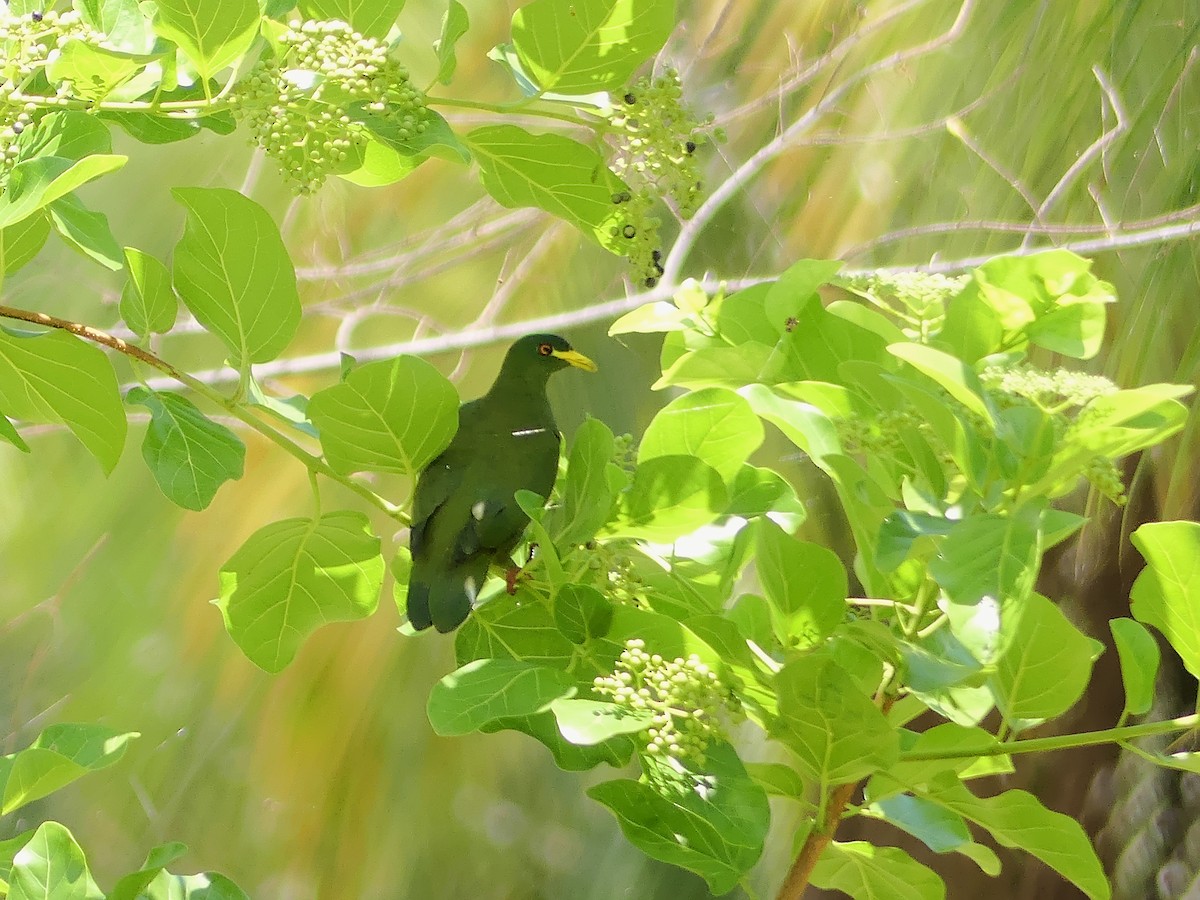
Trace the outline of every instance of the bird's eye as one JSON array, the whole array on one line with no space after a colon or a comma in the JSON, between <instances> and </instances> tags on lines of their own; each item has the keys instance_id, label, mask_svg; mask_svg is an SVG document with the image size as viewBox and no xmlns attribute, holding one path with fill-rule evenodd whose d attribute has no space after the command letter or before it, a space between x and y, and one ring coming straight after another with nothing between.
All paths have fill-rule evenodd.
<instances>
[{"instance_id":1,"label":"bird's eye","mask_svg":"<svg viewBox=\"0 0 1200 900\"><path fill-rule=\"evenodd\" d=\"M552 355L553 349L550 343L542 343L538 345L537 352L543 356L547 356Z\"/></svg>"}]
</instances>

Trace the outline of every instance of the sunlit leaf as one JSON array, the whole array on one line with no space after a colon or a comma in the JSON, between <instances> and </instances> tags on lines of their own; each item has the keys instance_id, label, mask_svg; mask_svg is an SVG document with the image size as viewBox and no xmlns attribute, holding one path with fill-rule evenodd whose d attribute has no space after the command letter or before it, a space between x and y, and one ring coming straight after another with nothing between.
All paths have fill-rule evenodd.
<instances>
[{"instance_id":1,"label":"sunlit leaf","mask_svg":"<svg viewBox=\"0 0 1200 900\"><path fill-rule=\"evenodd\" d=\"M622 233L620 206L613 203L613 195L629 190L594 149L562 135L554 134L534 135L516 126L504 124L479 128L467 135L466 141L479 166L482 181L489 194L505 207L537 207L568 222L612 252L623 255L628 240Z\"/></svg>"},{"instance_id":2,"label":"sunlit leaf","mask_svg":"<svg viewBox=\"0 0 1200 900\"><path fill-rule=\"evenodd\" d=\"M261 15L256 0L157 0L157 13L154 19L154 29L161 36L178 45L192 62L202 79L207 79L236 61L250 46L258 32Z\"/></svg>"},{"instance_id":3,"label":"sunlit leaf","mask_svg":"<svg viewBox=\"0 0 1200 900\"><path fill-rule=\"evenodd\" d=\"M571 696L575 692L574 679L562 670L509 659L481 659L466 664L437 683L430 692L427 710L430 722L436 733L445 736L461 735L477 730L490 721L504 717L532 715L548 709L553 701Z\"/></svg>"},{"instance_id":4,"label":"sunlit leaf","mask_svg":"<svg viewBox=\"0 0 1200 900\"><path fill-rule=\"evenodd\" d=\"M120 313L127 326L136 334L144 337L150 333L165 333L173 327L178 311L178 303L172 290L170 272L157 257L132 247L125 247L124 252L125 266L129 276L120 299Z\"/></svg>"},{"instance_id":5,"label":"sunlit leaf","mask_svg":"<svg viewBox=\"0 0 1200 900\"><path fill-rule=\"evenodd\" d=\"M646 710L636 711L620 704L583 699L556 699L550 707L556 719L560 732L571 743L579 745L594 745L619 734L635 734L648 728L653 718L652 712Z\"/></svg>"},{"instance_id":6,"label":"sunlit leaf","mask_svg":"<svg viewBox=\"0 0 1200 900\"><path fill-rule=\"evenodd\" d=\"M0 197L0 229L7 229L48 206L88 182L121 168L129 158L120 155L92 154L77 160L54 156L42 156L18 162L11 168L6 189Z\"/></svg>"},{"instance_id":7,"label":"sunlit leaf","mask_svg":"<svg viewBox=\"0 0 1200 900\"><path fill-rule=\"evenodd\" d=\"M1147 562L1147 566L1136 580L1131 591L1132 611L1135 618L1158 629L1178 654L1189 672L1200 678L1200 522L1179 521L1151 523L1141 526L1132 534L1132 541Z\"/></svg>"},{"instance_id":8,"label":"sunlit leaf","mask_svg":"<svg viewBox=\"0 0 1200 900\"><path fill-rule=\"evenodd\" d=\"M986 829L1002 846L1019 848L1035 856L1074 884L1093 900L1109 900L1111 890L1095 851L1082 827L1075 819L1047 809L1031 794L1018 790L1010 790L993 797L981 798L974 796L954 776L944 776L926 792L927 798Z\"/></svg>"},{"instance_id":9,"label":"sunlit leaf","mask_svg":"<svg viewBox=\"0 0 1200 900\"><path fill-rule=\"evenodd\" d=\"M106 473L110 473L119 459L126 435L126 418L121 402L115 373L107 356L95 346L62 331L57 330L38 335L13 332L0 327L0 411L7 415L34 422L64 423L98 460Z\"/></svg>"},{"instance_id":10,"label":"sunlit leaf","mask_svg":"<svg viewBox=\"0 0 1200 900\"><path fill-rule=\"evenodd\" d=\"M709 388L684 394L659 411L646 429L638 448L638 462L669 455L691 455L707 463L728 483L753 451L761 444L764 434L762 424L745 399L731 391L720 388Z\"/></svg>"},{"instance_id":11,"label":"sunlit leaf","mask_svg":"<svg viewBox=\"0 0 1200 900\"><path fill-rule=\"evenodd\" d=\"M0 815L4 815L62 788L89 772L110 766L121 758L129 741L138 736L136 732L122 733L104 726L89 724L62 724L47 727L29 747L0 759Z\"/></svg>"},{"instance_id":12,"label":"sunlit leaf","mask_svg":"<svg viewBox=\"0 0 1200 900\"><path fill-rule=\"evenodd\" d=\"M857 898L888 898L892 900L942 900L946 895L945 884L937 874L914 859L909 853L894 847L879 847L864 841L832 842L822 854L813 870L811 880L815 887L840 891Z\"/></svg>"},{"instance_id":13,"label":"sunlit leaf","mask_svg":"<svg viewBox=\"0 0 1200 900\"><path fill-rule=\"evenodd\" d=\"M279 672L290 662L307 636L325 623L361 619L376 610L385 568L378 537L373 534L365 514L341 511L324 514L319 519L295 518L277 522L256 531L221 568L219 606L228 633L252 662L269 672Z\"/></svg>"},{"instance_id":14,"label":"sunlit leaf","mask_svg":"<svg viewBox=\"0 0 1200 900\"><path fill-rule=\"evenodd\" d=\"M848 673L826 655L814 654L799 657L786 665L775 678L779 700L779 718L770 733L794 751L803 773L823 786L854 781L893 764L899 755L898 735L869 697L861 693Z\"/></svg>"},{"instance_id":15,"label":"sunlit leaf","mask_svg":"<svg viewBox=\"0 0 1200 900\"><path fill-rule=\"evenodd\" d=\"M821 546L792 538L771 520L761 519L757 525L755 556L758 576L770 606L777 635L785 646L811 647L819 643L846 617L847 573L835 553Z\"/></svg>"},{"instance_id":16,"label":"sunlit leaf","mask_svg":"<svg viewBox=\"0 0 1200 900\"><path fill-rule=\"evenodd\" d=\"M437 79L440 84L449 84L453 77L457 64L455 49L457 43L469 29L469 18L465 7L457 0L449 0L448 8L443 17L440 37L433 44L439 63Z\"/></svg>"},{"instance_id":17,"label":"sunlit leaf","mask_svg":"<svg viewBox=\"0 0 1200 900\"><path fill-rule=\"evenodd\" d=\"M695 456L657 456L638 466L630 489L622 498L621 517L607 527L607 533L613 536L636 537L659 543L668 543L714 520L727 506L727 494L719 473Z\"/></svg>"},{"instance_id":18,"label":"sunlit leaf","mask_svg":"<svg viewBox=\"0 0 1200 900\"><path fill-rule=\"evenodd\" d=\"M693 776L688 773L676 774L673 783L622 780L606 781L589 789L587 794L613 811L625 836L650 857L692 870L704 877L714 894L723 894L732 889L745 872L758 860L769 824L769 808L764 790L748 776L734 749L723 743L709 746L703 771ZM655 765L650 759L644 765Z\"/></svg>"},{"instance_id":19,"label":"sunlit leaf","mask_svg":"<svg viewBox=\"0 0 1200 900\"><path fill-rule=\"evenodd\" d=\"M354 367L345 381L317 392L308 403L307 416L320 432L323 450L332 467L341 472L378 471L414 475L447 446L457 430L459 398L452 384L429 363L416 357L401 356Z\"/></svg>"},{"instance_id":20,"label":"sunlit leaf","mask_svg":"<svg viewBox=\"0 0 1200 900\"><path fill-rule=\"evenodd\" d=\"M106 216L102 213L89 209L73 194L52 202L47 209L53 227L66 243L111 271L120 270L123 262L121 247L113 236Z\"/></svg>"},{"instance_id":21,"label":"sunlit leaf","mask_svg":"<svg viewBox=\"0 0 1200 900\"><path fill-rule=\"evenodd\" d=\"M1153 703L1156 681L1160 660L1160 650L1157 642L1147 629L1138 622L1127 618L1115 618L1109 622L1118 654L1125 693L1124 715L1143 715L1149 711Z\"/></svg>"},{"instance_id":22,"label":"sunlit leaf","mask_svg":"<svg viewBox=\"0 0 1200 900\"><path fill-rule=\"evenodd\" d=\"M911 365L943 388L970 411L994 427L994 420L990 409L984 398L984 389L974 371L957 358L931 347L913 343L900 343L887 346L888 352Z\"/></svg>"},{"instance_id":23,"label":"sunlit leaf","mask_svg":"<svg viewBox=\"0 0 1200 900\"><path fill-rule=\"evenodd\" d=\"M104 900L104 895L91 876L84 853L67 828L57 822L49 821L41 825L30 840L15 854L9 878L8 900Z\"/></svg>"},{"instance_id":24,"label":"sunlit leaf","mask_svg":"<svg viewBox=\"0 0 1200 900\"><path fill-rule=\"evenodd\" d=\"M565 8L558 0L533 0L516 11L512 20L513 44L526 70L542 90L565 94L587 94L598 91L617 91L628 81L635 70L662 47L675 24L674 0L577 0Z\"/></svg>"},{"instance_id":25,"label":"sunlit leaf","mask_svg":"<svg viewBox=\"0 0 1200 900\"><path fill-rule=\"evenodd\" d=\"M290 342L298 326L301 314L294 269L275 223L264 208L235 191L222 188L174 188L172 193L189 211L184 234L175 247L173 257L173 286L198 321L217 336L229 347L231 364L238 367L275 358Z\"/></svg>"},{"instance_id":26,"label":"sunlit leaf","mask_svg":"<svg viewBox=\"0 0 1200 900\"><path fill-rule=\"evenodd\" d=\"M343 21L349 23L353 29L367 37L386 38L404 5L405 0L300 0L299 7L305 19L331 21Z\"/></svg>"},{"instance_id":27,"label":"sunlit leaf","mask_svg":"<svg viewBox=\"0 0 1200 900\"><path fill-rule=\"evenodd\" d=\"M139 386L129 390L126 401L147 407L151 413L151 421L142 445L143 457L163 492L171 501L186 509L202 510L210 504L216 492L225 481L239 479L243 473L245 445L230 429L206 417L191 401L179 394L151 391Z\"/></svg>"}]
</instances>

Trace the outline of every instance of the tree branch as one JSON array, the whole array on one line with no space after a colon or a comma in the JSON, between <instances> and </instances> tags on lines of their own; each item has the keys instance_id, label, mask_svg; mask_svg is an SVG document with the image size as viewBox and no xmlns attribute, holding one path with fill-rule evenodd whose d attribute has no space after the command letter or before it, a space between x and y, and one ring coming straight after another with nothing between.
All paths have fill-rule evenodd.
<instances>
[{"instance_id":1,"label":"tree branch","mask_svg":"<svg viewBox=\"0 0 1200 900\"><path fill-rule=\"evenodd\" d=\"M0 305L0 317L12 319L61 330L106 347L152 367L168 375L156 390L171 386L176 382L184 385L226 411L300 461L310 470L340 483L389 516L407 525L408 519L401 509L380 496L358 481L335 471L320 457L308 452L298 444L250 413L246 406L217 392L202 381L180 370L154 354L94 327L38 312ZM239 377L229 369L235 381Z\"/></svg>"}]
</instances>

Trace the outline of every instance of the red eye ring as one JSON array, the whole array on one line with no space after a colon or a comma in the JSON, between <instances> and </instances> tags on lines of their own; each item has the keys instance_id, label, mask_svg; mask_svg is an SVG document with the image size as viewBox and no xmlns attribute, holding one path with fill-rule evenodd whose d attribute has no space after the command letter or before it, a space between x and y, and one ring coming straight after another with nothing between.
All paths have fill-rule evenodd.
<instances>
[{"instance_id":1,"label":"red eye ring","mask_svg":"<svg viewBox=\"0 0 1200 900\"><path fill-rule=\"evenodd\" d=\"M542 343L538 345L537 352L543 356L550 356L554 350L550 343Z\"/></svg>"}]
</instances>

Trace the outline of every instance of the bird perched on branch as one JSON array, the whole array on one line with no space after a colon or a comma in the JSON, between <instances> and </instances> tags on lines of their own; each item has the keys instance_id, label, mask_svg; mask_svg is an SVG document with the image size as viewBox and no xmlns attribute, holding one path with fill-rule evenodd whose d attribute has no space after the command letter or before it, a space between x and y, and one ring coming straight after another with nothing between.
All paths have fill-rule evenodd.
<instances>
[{"instance_id":1,"label":"bird perched on branch","mask_svg":"<svg viewBox=\"0 0 1200 900\"><path fill-rule=\"evenodd\" d=\"M433 626L440 632L451 632L465 620L493 562L504 563L524 533L528 518L515 501L514 493L525 488L547 498L557 476L560 438L545 391L550 375L569 366L591 372L598 368L590 359L574 350L564 338L549 334L532 334L521 338L510 347L494 384L483 397L460 406L458 431L448 447L420 473L415 491L410 543L413 561L407 600L408 620L417 631Z\"/></svg>"}]
</instances>

